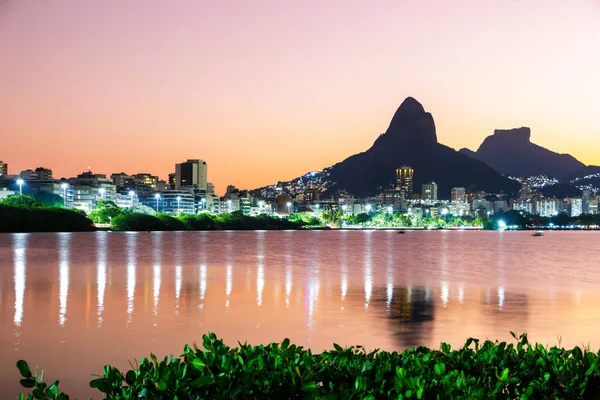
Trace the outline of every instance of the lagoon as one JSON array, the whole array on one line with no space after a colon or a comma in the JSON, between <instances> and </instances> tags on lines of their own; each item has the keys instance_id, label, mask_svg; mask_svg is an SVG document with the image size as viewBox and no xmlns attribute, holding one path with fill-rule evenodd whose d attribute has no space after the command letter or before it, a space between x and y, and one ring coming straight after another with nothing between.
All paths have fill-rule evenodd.
<instances>
[{"instance_id":1,"label":"lagoon","mask_svg":"<svg viewBox=\"0 0 600 400\"><path fill-rule=\"evenodd\" d=\"M587 345L599 349L600 313L596 312L600 299L599 238L594 232L548 232L542 237L533 237L530 232L465 231L410 231L400 236L394 231L249 231L121 233L117 232L0 234L0 397L13 398L19 391L16 361L21 358L45 368L48 380L60 379L62 390L81 399L97 393L86 387L92 373L100 373L104 363L126 368L129 361L153 352L160 356L181 353L184 344L199 343L203 333L214 332L230 345L245 341L256 344L291 338L292 342L321 352L335 342L341 345L362 345L370 349L400 350L421 344L436 348L442 340L458 347L469 337L510 340L509 331L527 332L532 341L566 346Z\"/></svg>"}]
</instances>

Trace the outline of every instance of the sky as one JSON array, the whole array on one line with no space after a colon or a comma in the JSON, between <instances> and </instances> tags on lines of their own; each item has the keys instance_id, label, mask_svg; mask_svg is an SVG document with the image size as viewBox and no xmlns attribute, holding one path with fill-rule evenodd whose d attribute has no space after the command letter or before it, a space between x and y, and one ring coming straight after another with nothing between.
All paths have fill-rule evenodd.
<instances>
[{"instance_id":1,"label":"sky","mask_svg":"<svg viewBox=\"0 0 600 400\"><path fill-rule=\"evenodd\" d=\"M586 164L600 164L600 0L453 0L351 0L249 0L0 0L0 160L9 163L9 174L40 166L51 168L57 177L71 177L90 168L98 174L150 172L166 179L176 163L196 157L207 161L209 178L221 194L229 183L248 190L326 167L368 148L387 127L396 109L408 95L417 99L434 117L440 142L456 149L467 147L474 150L493 130L527 126L532 129L532 142L558 152L571 154Z\"/></svg>"}]
</instances>

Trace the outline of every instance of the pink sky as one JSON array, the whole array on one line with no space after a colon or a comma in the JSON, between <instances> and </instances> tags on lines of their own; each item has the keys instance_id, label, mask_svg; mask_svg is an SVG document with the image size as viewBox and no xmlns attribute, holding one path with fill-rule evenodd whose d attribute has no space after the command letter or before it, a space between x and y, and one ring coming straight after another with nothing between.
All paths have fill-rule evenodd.
<instances>
[{"instance_id":1,"label":"pink sky","mask_svg":"<svg viewBox=\"0 0 600 400\"><path fill-rule=\"evenodd\" d=\"M199 157L209 164L209 178L222 193L228 183L250 189L330 165L366 148L385 130L396 108L406 96L414 96L435 118L439 141L454 148L476 148L495 128L532 127L532 141L555 151L570 153L585 163L600 165L600 2L596 0L469 1L385 0L273 1L35 0L0 0L0 159L9 163L11 173L37 166L51 167L57 176L72 176L90 167L95 173L151 172L165 178L176 162Z\"/></svg>"}]
</instances>

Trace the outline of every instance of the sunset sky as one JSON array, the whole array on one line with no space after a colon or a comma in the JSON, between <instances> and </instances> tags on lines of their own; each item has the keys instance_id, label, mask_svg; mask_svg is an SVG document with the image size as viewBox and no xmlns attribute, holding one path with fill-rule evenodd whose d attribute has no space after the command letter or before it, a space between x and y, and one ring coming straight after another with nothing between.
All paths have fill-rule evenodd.
<instances>
[{"instance_id":1,"label":"sunset sky","mask_svg":"<svg viewBox=\"0 0 600 400\"><path fill-rule=\"evenodd\" d=\"M435 119L439 141L454 148L468 147L474 150L494 129L530 126L534 142L555 151L570 153L585 163L600 165L600 0L454 0L336 0L270 1L216 0L0 0L0 160L9 163L10 173L41 166L53 169L56 176L72 176L90 168L96 173L151 172L165 179L176 163L189 158L202 158L209 164L209 179L222 194L227 184L250 189L325 167L368 148L387 127L395 110L407 95L417 98Z\"/></svg>"}]
</instances>

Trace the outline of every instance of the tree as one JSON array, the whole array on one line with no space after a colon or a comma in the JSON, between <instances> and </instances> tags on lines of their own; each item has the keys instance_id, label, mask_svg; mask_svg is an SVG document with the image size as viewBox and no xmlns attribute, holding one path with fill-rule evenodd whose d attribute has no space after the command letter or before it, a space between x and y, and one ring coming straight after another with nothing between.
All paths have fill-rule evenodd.
<instances>
[{"instance_id":1,"label":"tree","mask_svg":"<svg viewBox=\"0 0 600 400\"><path fill-rule=\"evenodd\" d=\"M41 191L34 194L34 199L38 202L45 206L54 207L64 207L64 198L53 193L45 192Z\"/></svg>"},{"instance_id":2,"label":"tree","mask_svg":"<svg viewBox=\"0 0 600 400\"><path fill-rule=\"evenodd\" d=\"M366 213L362 213L355 216L355 223L358 224L362 224L363 226L367 223L371 221L371 217L367 214Z\"/></svg>"},{"instance_id":3,"label":"tree","mask_svg":"<svg viewBox=\"0 0 600 400\"><path fill-rule=\"evenodd\" d=\"M120 215L124 214L124 210L116 205L113 201L107 200L99 200L96 209L89 214L89 218L95 223L110 223L112 219Z\"/></svg>"},{"instance_id":4,"label":"tree","mask_svg":"<svg viewBox=\"0 0 600 400\"><path fill-rule=\"evenodd\" d=\"M28 208L37 207L41 207L44 205L34 199L34 197L27 195L19 195L15 194L9 196L4 199L0 200L0 204L6 206Z\"/></svg>"}]
</instances>

